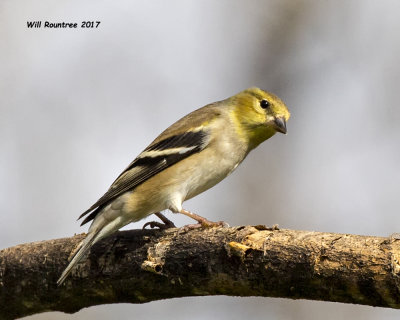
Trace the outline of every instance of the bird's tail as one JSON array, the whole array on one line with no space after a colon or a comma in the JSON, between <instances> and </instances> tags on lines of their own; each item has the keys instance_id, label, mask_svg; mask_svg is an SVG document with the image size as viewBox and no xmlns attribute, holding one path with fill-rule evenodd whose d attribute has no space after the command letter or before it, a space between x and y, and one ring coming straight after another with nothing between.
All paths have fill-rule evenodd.
<instances>
[{"instance_id":1,"label":"bird's tail","mask_svg":"<svg viewBox=\"0 0 400 320\"><path fill-rule=\"evenodd\" d=\"M67 267L63 272L57 282L57 285L61 285L67 277L71 272L72 270L87 253L96 240L97 242L99 232L94 232L90 233L89 231L89 233L86 237L81 243L80 248L72 259Z\"/></svg>"},{"instance_id":2,"label":"bird's tail","mask_svg":"<svg viewBox=\"0 0 400 320\"><path fill-rule=\"evenodd\" d=\"M102 215L98 215L95 219L89 229L88 233L86 237L81 243L79 249L72 259L67 267L63 272L57 282L58 285L61 285L69 274L70 274L74 267L78 264L80 260L86 256L90 249L96 242L118 230L120 228L128 223L120 216L118 216L113 219L106 219L106 217Z\"/></svg>"}]
</instances>

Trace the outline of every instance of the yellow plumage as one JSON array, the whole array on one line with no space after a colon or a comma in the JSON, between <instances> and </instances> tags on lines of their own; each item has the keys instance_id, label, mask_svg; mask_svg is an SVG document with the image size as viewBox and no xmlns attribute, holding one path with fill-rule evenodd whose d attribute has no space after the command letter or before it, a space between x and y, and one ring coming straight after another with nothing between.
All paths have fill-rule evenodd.
<instances>
[{"instance_id":1,"label":"yellow plumage","mask_svg":"<svg viewBox=\"0 0 400 320\"><path fill-rule=\"evenodd\" d=\"M277 132L286 133L286 122L289 118L290 114L283 102L274 95L257 88L250 88L222 101L216 102L194 111L173 124L158 136L121 174L114 182L106 193L92 206L82 214L80 218L87 215L82 224L93 220L86 237L78 251L59 279L58 284L62 283L74 267L85 255L93 244L131 222L138 221L153 213L165 219L159 212L168 209L176 213L182 213L197 220L201 225L208 227L221 224L209 221L182 208L182 203L212 187L231 173L244 159L250 151Z\"/></svg>"}]
</instances>

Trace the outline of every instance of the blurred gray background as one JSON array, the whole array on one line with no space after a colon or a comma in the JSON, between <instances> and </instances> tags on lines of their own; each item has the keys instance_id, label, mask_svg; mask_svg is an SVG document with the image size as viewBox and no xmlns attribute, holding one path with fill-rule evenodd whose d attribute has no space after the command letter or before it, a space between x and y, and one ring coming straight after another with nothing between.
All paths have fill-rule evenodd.
<instances>
[{"instance_id":1,"label":"blurred gray background","mask_svg":"<svg viewBox=\"0 0 400 320\"><path fill-rule=\"evenodd\" d=\"M277 224L285 228L384 236L400 230L400 150L399 146L400 130L399 88L400 74L400 2L395 0L325 1L254 0L196 1L180 0L160 1L101 1L1 0L0 5L0 243L3 248L21 243L69 236L88 230L76 223L76 218L106 191L109 185L137 154L165 128L183 115L210 102L223 99L251 86L257 86L276 93L285 101L292 113L288 126L288 136L277 135L252 152L236 172L211 190L187 202L184 207L212 219L228 221L231 225ZM59 313L39 314L28 319L240 319L246 318L283 319L399 319L400 311L334 303L260 298L204 297L168 300L139 305L120 304L88 308L72 316ZM78 22L89 20L102 21L98 29L28 29L25 22L32 20ZM180 226L190 222L187 218L167 213ZM144 222L140 222L128 228L140 228Z\"/></svg>"}]
</instances>

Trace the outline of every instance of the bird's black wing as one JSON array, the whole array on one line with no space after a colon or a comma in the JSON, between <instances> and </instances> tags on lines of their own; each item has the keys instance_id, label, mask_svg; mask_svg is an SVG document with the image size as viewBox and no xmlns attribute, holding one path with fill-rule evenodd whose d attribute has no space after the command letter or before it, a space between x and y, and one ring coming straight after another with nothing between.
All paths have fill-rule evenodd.
<instances>
[{"instance_id":1,"label":"bird's black wing","mask_svg":"<svg viewBox=\"0 0 400 320\"><path fill-rule=\"evenodd\" d=\"M90 213L83 221L81 225L93 220L100 210L112 200L126 192L132 190L145 181L174 164L205 148L209 141L209 134L205 131L201 129L199 130L186 132L182 134L177 134L161 140L156 140L137 157L120 175L113 183L105 194L87 210L80 215L79 219Z\"/></svg>"}]
</instances>

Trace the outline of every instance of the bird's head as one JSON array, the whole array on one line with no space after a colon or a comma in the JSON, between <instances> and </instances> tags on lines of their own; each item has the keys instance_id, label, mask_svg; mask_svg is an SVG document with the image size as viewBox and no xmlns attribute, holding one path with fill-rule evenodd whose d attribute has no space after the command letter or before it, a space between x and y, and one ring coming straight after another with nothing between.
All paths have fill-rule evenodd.
<instances>
[{"instance_id":1,"label":"bird's head","mask_svg":"<svg viewBox=\"0 0 400 320\"><path fill-rule=\"evenodd\" d=\"M233 106L232 113L238 129L241 136L249 140L251 148L252 149L259 145L259 144L272 136L277 132L287 134L286 123L290 116L290 113L285 105L280 98L271 93L262 90L254 87L245 90L230 98Z\"/></svg>"}]
</instances>

